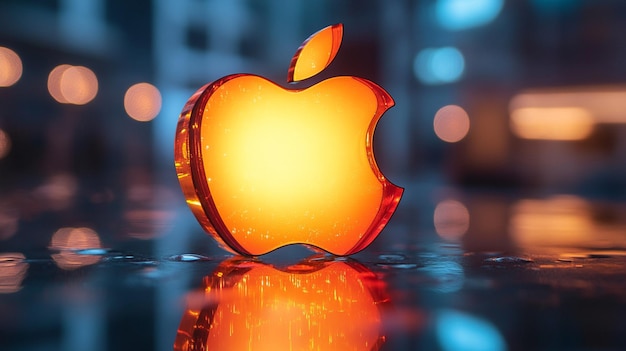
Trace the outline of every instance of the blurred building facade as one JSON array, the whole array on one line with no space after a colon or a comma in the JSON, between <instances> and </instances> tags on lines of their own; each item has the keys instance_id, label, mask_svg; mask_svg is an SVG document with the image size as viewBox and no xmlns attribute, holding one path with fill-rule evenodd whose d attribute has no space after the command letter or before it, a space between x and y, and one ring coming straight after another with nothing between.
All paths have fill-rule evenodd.
<instances>
[{"instance_id":1,"label":"blurred building facade","mask_svg":"<svg viewBox=\"0 0 626 351\"><path fill-rule=\"evenodd\" d=\"M329 24L343 22L347 31L339 56L321 77L341 74L362 76L380 83L392 94L397 104L380 120L374 144L382 171L397 182L425 181L446 184L565 191L579 191L612 195L602 185L620 185L624 172L623 119L594 119L592 132L578 140L527 139L511 130L511 101L521 93L540 89L619 90L626 77L623 30L626 25L625 5L616 1L472 1L450 0L408 1L288 1L146 0L130 2L97 0L20 1L6 0L0 1L0 44L20 53L24 68L23 77L13 86L0 89L2 104L0 126L12 139L12 150L0 163L4 173L26 175L67 171L106 175L119 168L154 167L171 179L172 144L177 115L187 98L200 86L227 74L241 72L261 74L283 85L291 56L306 37ZM90 67L99 79L97 98L83 106L62 105L53 100L46 89L46 80L52 68L65 63ZM126 117L122 103L124 91L132 84L142 81L153 82L160 90L164 102L160 115L152 122L138 123ZM433 130L433 117L445 105L458 105L466 111L470 121L469 133L456 143L443 142Z\"/></svg>"}]
</instances>

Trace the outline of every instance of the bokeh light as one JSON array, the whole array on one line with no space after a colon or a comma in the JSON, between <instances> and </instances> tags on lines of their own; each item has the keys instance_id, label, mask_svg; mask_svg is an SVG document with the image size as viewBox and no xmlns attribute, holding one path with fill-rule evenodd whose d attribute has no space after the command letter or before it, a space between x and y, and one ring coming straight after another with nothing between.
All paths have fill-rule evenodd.
<instances>
[{"instance_id":1,"label":"bokeh light","mask_svg":"<svg viewBox=\"0 0 626 351\"><path fill-rule=\"evenodd\" d=\"M515 135L521 138L526 139L557 140L580 140L589 136L593 130L595 122L592 116L587 110L577 107L526 107L513 110L511 114L510 126Z\"/></svg>"},{"instance_id":2,"label":"bokeh light","mask_svg":"<svg viewBox=\"0 0 626 351\"><path fill-rule=\"evenodd\" d=\"M4 130L0 129L0 159L1 159L7 156L10 151L11 147L11 142L10 138L6 132Z\"/></svg>"},{"instance_id":3,"label":"bokeh light","mask_svg":"<svg viewBox=\"0 0 626 351\"><path fill-rule=\"evenodd\" d=\"M25 257L22 253L12 252L6 252L4 253L0 253L0 294L5 294L17 292L21 289L21 285L26 275L29 265L25 261Z\"/></svg>"},{"instance_id":4,"label":"bokeh light","mask_svg":"<svg viewBox=\"0 0 626 351\"><path fill-rule=\"evenodd\" d=\"M17 53L10 49L5 47L0 47L0 87L7 87L11 86L17 82L21 77L23 68L21 59Z\"/></svg>"},{"instance_id":5,"label":"bokeh light","mask_svg":"<svg viewBox=\"0 0 626 351\"><path fill-rule=\"evenodd\" d=\"M79 105L85 104L91 101L96 95L98 91L98 83L97 78L93 71L83 66L74 66L65 70L62 75L60 83L61 94L66 98L69 103Z\"/></svg>"},{"instance_id":6,"label":"bokeh light","mask_svg":"<svg viewBox=\"0 0 626 351\"><path fill-rule=\"evenodd\" d=\"M435 8L437 20L442 27L449 30L462 30L487 24L495 19L499 14L503 7L503 0L438 0Z\"/></svg>"},{"instance_id":7,"label":"bokeh light","mask_svg":"<svg viewBox=\"0 0 626 351\"><path fill-rule=\"evenodd\" d=\"M599 244L603 244L600 238L600 229L595 227L592 215L592 209L589 203L582 198L571 195L559 195L544 199L525 199L517 201L512 207L512 216L510 222L510 228L511 236L519 247L581 247L585 246L592 247Z\"/></svg>"},{"instance_id":8,"label":"bokeh light","mask_svg":"<svg viewBox=\"0 0 626 351\"><path fill-rule=\"evenodd\" d=\"M67 173L61 173L46 178L43 184L34 189L33 194L36 198L41 199L42 202L48 209L56 211L66 209L73 204L78 188L78 180L74 175Z\"/></svg>"},{"instance_id":9,"label":"bokeh light","mask_svg":"<svg viewBox=\"0 0 626 351\"><path fill-rule=\"evenodd\" d=\"M65 64L55 67L50 73L48 79L48 88L49 92L54 99L60 103L82 105L91 101L97 95L98 89L98 81L94 72L87 68L82 66L73 66Z\"/></svg>"},{"instance_id":10,"label":"bokeh light","mask_svg":"<svg viewBox=\"0 0 626 351\"><path fill-rule=\"evenodd\" d=\"M442 351L505 351L507 348L504 338L500 332L493 324L486 320L473 315L454 310L444 310L438 313L436 320L436 336Z\"/></svg>"},{"instance_id":11,"label":"bokeh light","mask_svg":"<svg viewBox=\"0 0 626 351\"><path fill-rule=\"evenodd\" d=\"M470 215L468 210L465 205L458 201L454 200L445 200L438 203L435 209L433 218L436 231L439 236L445 240L450 241L456 241L460 240L469 228L470 222Z\"/></svg>"},{"instance_id":12,"label":"bokeh light","mask_svg":"<svg viewBox=\"0 0 626 351\"><path fill-rule=\"evenodd\" d=\"M459 80L464 72L465 66L465 60L463 55L456 47L443 47L439 48L428 48L424 49L417 54L415 58L413 67L415 75L422 83L432 85L451 83Z\"/></svg>"},{"instance_id":13,"label":"bokeh light","mask_svg":"<svg viewBox=\"0 0 626 351\"><path fill-rule=\"evenodd\" d=\"M148 83L139 83L130 87L127 91L124 97L124 107L128 115L132 118L138 121L149 121L155 118L159 113L161 109L162 99L159 90L154 86Z\"/></svg>"},{"instance_id":14,"label":"bokeh light","mask_svg":"<svg viewBox=\"0 0 626 351\"><path fill-rule=\"evenodd\" d=\"M433 124L435 133L441 140L451 143L457 142L463 139L468 134L470 127L470 120L466 111L458 105L447 105L438 110L435 115Z\"/></svg>"},{"instance_id":15,"label":"bokeh light","mask_svg":"<svg viewBox=\"0 0 626 351\"><path fill-rule=\"evenodd\" d=\"M96 264L102 258L98 255L84 254L79 253L80 250L95 249L101 248L101 243L98 234L92 229L83 227L79 228L66 227L58 230L53 234L49 248L53 250L58 250L59 252L51 255L59 268L66 270L73 270L88 265Z\"/></svg>"},{"instance_id":16,"label":"bokeh light","mask_svg":"<svg viewBox=\"0 0 626 351\"><path fill-rule=\"evenodd\" d=\"M0 240L5 240L11 238L17 232L18 228L18 224L19 218L16 210L9 208L4 209L0 206Z\"/></svg>"},{"instance_id":17,"label":"bokeh light","mask_svg":"<svg viewBox=\"0 0 626 351\"><path fill-rule=\"evenodd\" d=\"M63 95L60 88L61 84L61 79L64 72L72 66L66 64L62 64L52 69L48 77L48 90L50 94L57 102L62 103L68 103L67 99Z\"/></svg>"}]
</instances>

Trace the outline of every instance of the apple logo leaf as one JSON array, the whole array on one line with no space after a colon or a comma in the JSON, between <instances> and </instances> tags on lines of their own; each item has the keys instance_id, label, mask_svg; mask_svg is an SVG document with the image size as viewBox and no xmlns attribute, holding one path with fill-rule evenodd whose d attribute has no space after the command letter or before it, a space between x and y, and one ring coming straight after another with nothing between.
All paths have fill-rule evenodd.
<instances>
[{"instance_id":1,"label":"apple logo leaf","mask_svg":"<svg viewBox=\"0 0 626 351\"><path fill-rule=\"evenodd\" d=\"M291 61L288 76L288 83L300 81L311 77L323 71L332 61L336 55L340 47L343 35L343 24L334 24L323 29L315 33L303 42L296 52Z\"/></svg>"}]
</instances>

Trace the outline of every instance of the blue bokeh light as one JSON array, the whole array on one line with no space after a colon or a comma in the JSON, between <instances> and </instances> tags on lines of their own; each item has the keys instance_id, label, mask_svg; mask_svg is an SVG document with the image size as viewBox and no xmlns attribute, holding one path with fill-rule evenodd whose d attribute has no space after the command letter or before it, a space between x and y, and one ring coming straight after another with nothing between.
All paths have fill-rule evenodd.
<instances>
[{"instance_id":1,"label":"blue bokeh light","mask_svg":"<svg viewBox=\"0 0 626 351\"><path fill-rule=\"evenodd\" d=\"M436 336L442 350L447 351L505 351L507 348L504 339L496 327L486 320L462 312L451 310L445 310L438 313L436 321Z\"/></svg>"},{"instance_id":2,"label":"blue bokeh light","mask_svg":"<svg viewBox=\"0 0 626 351\"><path fill-rule=\"evenodd\" d=\"M487 24L495 19L501 11L503 7L503 0L438 0L435 6L436 17L440 25L444 28L450 30L462 30Z\"/></svg>"},{"instance_id":3,"label":"blue bokeh light","mask_svg":"<svg viewBox=\"0 0 626 351\"><path fill-rule=\"evenodd\" d=\"M451 83L459 80L464 72L465 66L465 60L463 55L456 47L442 47L440 48L428 48L424 49L417 54L414 61L414 74L422 83L432 85Z\"/></svg>"}]
</instances>

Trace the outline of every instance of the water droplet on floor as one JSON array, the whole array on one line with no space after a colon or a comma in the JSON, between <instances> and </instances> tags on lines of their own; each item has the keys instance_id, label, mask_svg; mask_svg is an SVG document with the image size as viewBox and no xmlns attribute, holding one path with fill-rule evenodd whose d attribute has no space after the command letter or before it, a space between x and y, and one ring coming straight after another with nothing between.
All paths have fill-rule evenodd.
<instances>
[{"instance_id":1,"label":"water droplet on floor","mask_svg":"<svg viewBox=\"0 0 626 351\"><path fill-rule=\"evenodd\" d=\"M384 264L380 263L376 265L378 266L387 269L414 269L418 267L418 265L414 263L408 263L388 264Z\"/></svg>"},{"instance_id":2,"label":"water droplet on floor","mask_svg":"<svg viewBox=\"0 0 626 351\"><path fill-rule=\"evenodd\" d=\"M83 249L74 251L75 253L83 255L102 255L106 254L109 250L108 249L98 248L91 248L87 249Z\"/></svg>"},{"instance_id":3,"label":"water droplet on floor","mask_svg":"<svg viewBox=\"0 0 626 351\"><path fill-rule=\"evenodd\" d=\"M126 263L135 264L156 264L155 258L150 258L143 256L131 254L115 250L109 249L81 249L81 251L71 251L78 254L85 255L102 256L101 261L104 262L115 263L113 264L119 263L128 264Z\"/></svg>"},{"instance_id":4,"label":"water droplet on floor","mask_svg":"<svg viewBox=\"0 0 626 351\"><path fill-rule=\"evenodd\" d=\"M173 255L168 257L167 259L171 261L182 262L206 261L210 261L210 258L206 256L195 254L182 254L178 255Z\"/></svg>"},{"instance_id":5,"label":"water droplet on floor","mask_svg":"<svg viewBox=\"0 0 626 351\"><path fill-rule=\"evenodd\" d=\"M135 258L135 256L134 255L126 254L116 254L104 258L105 261L119 261L134 260Z\"/></svg>"},{"instance_id":6,"label":"water droplet on floor","mask_svg":"<svg viewBox=\"0 0 626 351\"><path fill-rule=\"evenodd\" d=\"M386 262L397 262L405 260L406 258L405 256L398 254L383 254L378 256L379 259Z\"/></svg>"},{"instance_id":7,"label":"water droplet on floor","mask_svg":"<svg viewBox=\"0 0 626 351\"><path fill-rule=\"evenodd\" d=\"M493 257L485 259L485 262L492 263L517 264L523 264L535 262L532 259L528 258L513 256L501 256L499 257Z\"/></svg>"}]
</instances>

